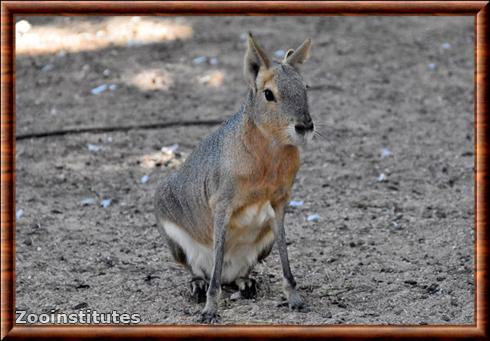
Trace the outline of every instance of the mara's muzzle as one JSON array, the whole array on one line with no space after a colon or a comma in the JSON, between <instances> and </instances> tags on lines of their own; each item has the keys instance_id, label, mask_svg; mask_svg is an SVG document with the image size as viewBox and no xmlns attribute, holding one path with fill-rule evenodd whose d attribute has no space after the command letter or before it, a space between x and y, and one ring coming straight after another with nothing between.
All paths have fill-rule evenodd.
<instances>
[{"instance_id":1,"label":"mara's muzzle","mask_svg":"<svg viewBox=\"0 0 490 341\"><path fill-rule=\"evenodd\" d=\"M314 128L314 125L310 116L308 115L302 123L299 123L295 125L295 130L298 134L303 135L304 135L309 132L312 132Z\"/></svg>"}]
</instances>

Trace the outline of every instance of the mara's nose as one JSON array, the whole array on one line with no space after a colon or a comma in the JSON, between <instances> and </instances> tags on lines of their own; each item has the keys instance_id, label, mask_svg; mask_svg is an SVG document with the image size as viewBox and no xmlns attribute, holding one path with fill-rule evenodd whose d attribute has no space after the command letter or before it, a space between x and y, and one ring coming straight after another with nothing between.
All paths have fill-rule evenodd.
<instances>
[{"instance_id":1,"label":"mara's nose","mask_svg":"<svg viewBox=\"0 0 490 341\"><path fill-rule=\"evenodd\" d=\"M310 116L308 114L303 121L302 123L299 123L295 125L295 129L298 134L302 134L303 135L308 132L310 132L314 129L314 125Z\"/></svg>"}]
</instances>

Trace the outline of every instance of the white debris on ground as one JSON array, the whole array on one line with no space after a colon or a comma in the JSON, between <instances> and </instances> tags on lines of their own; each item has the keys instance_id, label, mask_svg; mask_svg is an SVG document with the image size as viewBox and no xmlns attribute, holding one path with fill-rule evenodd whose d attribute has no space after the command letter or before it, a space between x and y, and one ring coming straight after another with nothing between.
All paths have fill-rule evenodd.
<instances>
[{"instance_id":1,"label":"white debris on ground","mask_svg":"<svg viewBox=\"0 0 490 341\"><path fill-rule=\"evenodd\" d=\"M50 63L49 63L45 65L41 68L42 73L43 72L48 72L54 69L54 65Z\"/></svg>"},{"instance_id":2,"label":"white debris on ground","mask_svg":"<svg viewBox=\"0 0 490 341\"><path fill-rule=\"evenodd\" d=\"M198 78L198 82L202 84L205 84L213 87L217 87L221 86L224 82L224 76L223 72L219 71L213 71L211 72Z\"/></svg>"},{"instance_id":3,"label":"white debris on ground","mask_svg":"<svg viewBox=\"0 0 490 341\"><path fill-rule=\"evenodd\" d=\"M192 61L193 64L197 65L205 63L207 63L211 65L218 65L219 63L219 61L217 57L200 56L195 58Z\"/></svg>"},{"instance_id":4,"label":"white debris on ground","mask_svg":"<svg viewBox=\"0 0 490 341\"><path fill-rule=\"evenodd\" d=\"M451 48L451 44L447 42L445 42L440 46L444 49L449 49Z\"/></svg>"},{"instance_id":5,"label":"white debris on ground","mask_svg":"<svg viewBox=\"0 0 490 341\"><path fill-rule=\"evenodd\" d=\"M93 198L85 198L80 202L82 206L87 206L96 204L96 200Z\"/></svg>"},{"instance_id":6,"label":"white debris on ground","mask_svg":"<svg viewBox=\"0 0 490 341\"><path fill-rule=\"evenodd\" d=\"M387 157L389 157L393 155L393 152L387 148L382 148L380 153L381 159L383 159Z\"/></svg>"},{"instance_id":7,"label":"white debris on ground","mask_svg":"<svg viewBox=\"0 0 490 341\"><path fill-rule=\"evenodd\" d=\"M128 46L126 47L138 47L144 45L144 41L140 40L132 39L130 41L129 39L126 45Z\"/></svg>"},{"instance_id":8,"label":"white debris on ground","mask_svg":"<svg viewBox=\"0 0 490 341\"><path fill-rule=\"evenodd\" d=\"M172 144L174 145L166 146L165 146L161 148L161 152L168 154L174 154L177 150L179 147L179 145L177 144Z\"/></svg>"},{"instance_id":9,"label":"white debris on ground","mask_svg":"<svg viewBox=\"0 0 490 341\"><path fill-rule=\"evenodd\" d=\"M292 200L289 202L289 206L292 207L299 207L304 205L304 201L300 200L296 201L297 200Z\"/></svg>"},{"instance_id":10,"label":"white debris on ground","mask_svg":"<svg viewBox=\"0 0 490 341\"><path fill-rule=\"evenodd\" d=\"M107 90L108 86L107 84L103 84L91 89L91 94L93 95L97 95Z\"/></svg>"},{"instance_id":11,"label":"white debris on ground","mask_svg":"<svg viewBox=\"0 0 490 341\"><path fill-rule=\"evenodd\" d=\"M90 152L95 152L93 153L100 151L103 147L99 145L89 143L88 142L87 147Z\"/></svg>"},{"instance_id":12,"label":"white debris on ground","mask_svg":"<svg viewBox=\"0 0 490 341\"><path fill-rule=\"evenodd\" d=\"M199 65L200 64L205 63L208 59L208 57L204 56L201 56L197 57L192 60L193 64Z\"/></svg>"},{"instance_id":13,"label":"white debris on ground","mask_svg":"<svg viewBox=\"0 0 490 341\"><path fill-rule=\"evenodd\" d=\"M386 177L385 173L380 173L377 179L378 182L383 182L387 181L387 175Z\"/></svg>"},{"instance_id":14,"label":"white debris on ground","mask_svg":"<svg viewBox=\"0 0 490 341\"><path fill-rule=\"evenodd\" d=\"M17 209L16 214L16 218L17 220L21 218L22 217L24 212L23 209Z\"/></svg>"},{"instance_id":15,"label":"white debris on ground","mask_svg":"<svg viewBox=\"0 0 490 341\"><path fill-rule=\"evenodd\" d=\"M429 70L433 70L432 71L436 69L436 67L437 67L435 63L429 63L427 66Z\"/></svg>"},{"instance_id":16,"label":"white debris on ground","mask_svg":"<svg viewBox=\"0 0 490 341\"><path fill-rule=\"evenodd\" d=\"M307 221L312 222L318 222L320 219L320 215L316 214L312 214L307 216Z\"/></svg>"},{"instance_id":17,"label":"white debris on ground","mask_svg":"<svg viewBox=\"0 0 490 341\"><path fill-rule=\"evenodd\" d=\"M186 156L185 154L177 151L179 144L173 144L173 145L162 147L160 151L155 153L145 155L136 161L144 168L149 169L162 166L168 168L174 169L181 165L184 161Z\"/></svg>"},{"instance_id":18,"label":"white debris on ground","mask_svg":"<svg viewBox=\"0 0 490 341\"><path fill-rule=\"evenodd\" d=\"M147 175L145 175L140 178L140 182L143 184L146 184L149 180L149 176Z\"/></svg>"},{"instance_id":19,"label":"white debris on ground","mask_svg":"<svg viewBox=\"0 0 490 341\"><path fill-rule=\"evenodd\" d=\"M90 90L92 95L97 95L102 93L109 89L111 91L113 91L117 89L117 85L115 84L102 84Z\"/></svg>"},{"instance_id":20,"label":"white debris on ground","mask_svg":"<svg viewBox=\"0 0 490 341\"><path fill-rule=\"evenodd\" d=\"M284 57L286 52L283 50L278 50L274 52L274 56L277 58L282 58Z\"/></svg>"},{"instance_id":21,"label":"white debris on ground","mask_svg":"<svg viewBox=\"0 0 490 341\"><path fill-rule=\"evenodd\" d=\"M109 207L112 202L112 200L110 199L105 199L100 202L101 207L105 208Z\"/></svg>"}]
</instances>

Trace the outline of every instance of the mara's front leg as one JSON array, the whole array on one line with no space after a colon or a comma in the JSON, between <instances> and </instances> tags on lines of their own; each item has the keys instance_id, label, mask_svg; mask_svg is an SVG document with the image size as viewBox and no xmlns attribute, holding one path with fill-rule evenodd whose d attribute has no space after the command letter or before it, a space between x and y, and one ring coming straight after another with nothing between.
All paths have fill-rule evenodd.
<instances>
[{"instance_id":1,"label":"mara's front leg","mask_svg":"<svg viewBox=\"0 0 490 341\"><path fill-rule=\"evenodd\" d=\"M285 216L284 204L283 204L276 208L276 217L273 222L273 229L275 234L281 262L283 274L283 290L288 300L290 309L297 310L301 310L306 307L296 288L296 282L290 268L288 255L284 225L284 214Z\"/></svg>"},{"instance_id":2,"label":"mara's front leg","mask_svg":"<svg viewBox=\"0 0 490 341\"><path fill-rule=\"evenodd\" d=\"M218 308L219 299L221 294L221 280L223 264L225 245L226 231L229 225L231 214L230 209L224 205L219 205L215 211L214 222L214 257L213 268L209 285L206 297L206 302L205 307L201 314L200 322L205 323L215 323L219 321Z\"/></svg>"}]
</instances>

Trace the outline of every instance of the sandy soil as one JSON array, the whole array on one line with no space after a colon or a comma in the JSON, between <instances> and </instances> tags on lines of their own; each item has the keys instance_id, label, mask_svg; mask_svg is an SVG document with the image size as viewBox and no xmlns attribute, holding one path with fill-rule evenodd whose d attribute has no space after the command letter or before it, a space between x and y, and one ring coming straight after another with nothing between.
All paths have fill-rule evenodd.
<instances>
[{"instance_id":1,"label":"sandy soil","mask_svg":"<svg viewBox=\"0 0 490 341\"><path fill-rule=\"evenodd\" d=\"M354 324L470 324L474 322L473 95L473 19L469 17L386 17L260 18L254 17L121 19L99 18L26 18L33 25L28 33L42 32L67 39L25 50L17 55L17 135L75 127L126 125L182 119L224 119L238 109L246 90L241 71L244 48L243 34L250 29L270 52L297 46L307 35L315 39L312 59L301 69L310 86L311 113L325 138L317 140L302 152L302 163L292 199L305 201L303 206L288 209L286 223L292 267L300 289L310 308L308 313L290 312L283 303L279 258L275 250L254 272L260 286L257 300L230 300L230 292L224 292L220 310L223 323ZM17 141L17 269L16 306L29 312L72 312L82 309L139 313L143 323L194 323L202 307L188 299L188 274L174 262L157 230L152 210L152 194L159 178L167 175L214 127L177 127L169 129L137 130L126 132L88 133ZM168 34L147 40L143 30L135 39L107 34L130 21L136 26L169 27ZM144 157L178 142L180 158L156 168L145 168ZM114 84L116 88L93 96L91 90L102 84ZM307 222L309 214L320 214L320 222ZM99 204L104 198L113 200L106 209ZM88 198L96 199L95 204L81 204ZM198 64L200 56L209 58Z\"/></svg>"}]
</instances>

